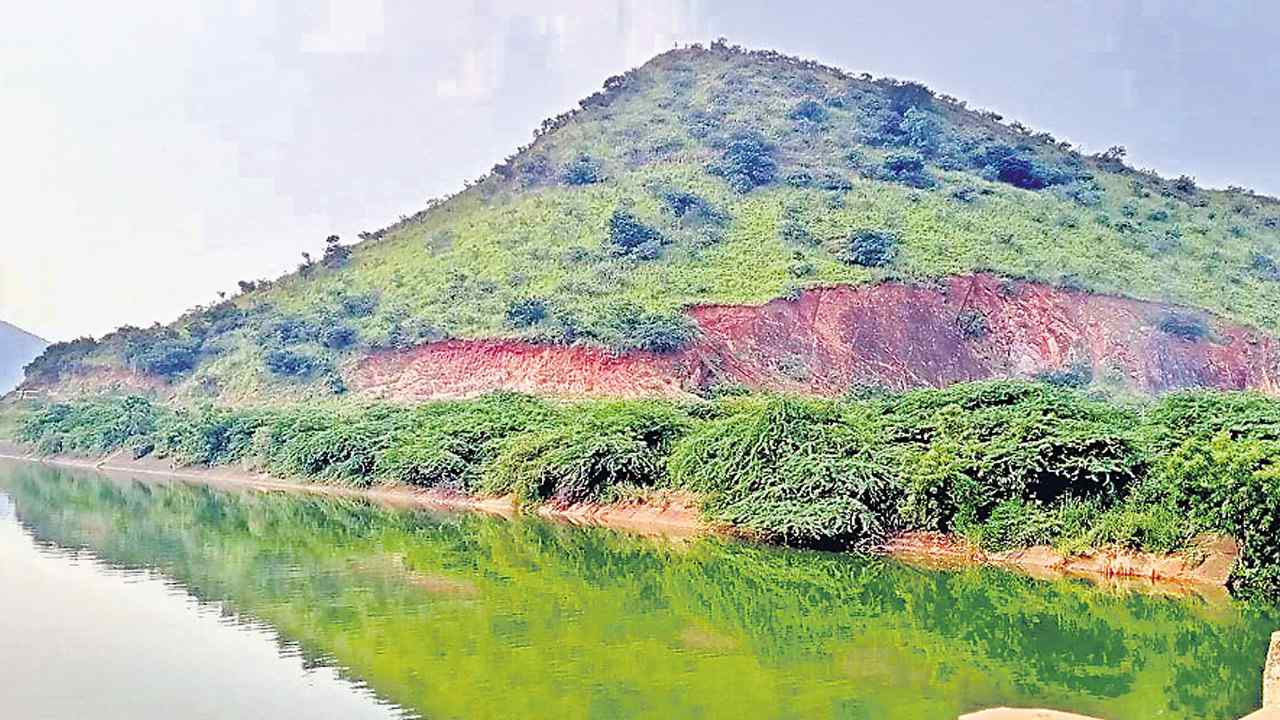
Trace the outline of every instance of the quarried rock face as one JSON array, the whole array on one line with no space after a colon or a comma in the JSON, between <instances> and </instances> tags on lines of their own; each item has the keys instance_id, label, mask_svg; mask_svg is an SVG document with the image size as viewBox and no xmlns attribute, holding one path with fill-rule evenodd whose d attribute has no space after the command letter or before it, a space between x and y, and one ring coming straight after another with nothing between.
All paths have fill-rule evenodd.
<instances>
[{"instance_id":1,"label":"quarried rock face","mask_svg":"<svg viewBox=\"0 0 1280 720\"><path fill-rule=\"evenodd\" d=\"M508 340L451 340L367 357L351 371L348 385L368 396L404 401L467 396L494 390L510 390L561 396L678 397L699 392L715 384L836 396L859 384L892 388L939 387L966 381L1058 374L1083 379L1096 376L1152 395L1181 388L1252 389L1280 395L1280 343L1273 337L1193 311L1136 300L1084 293L1041 284L974 275L918 284L892 282L872 286L819 288L757 306L702 306L689 310L701 333L696 341L681 352L666 355L640 352L617 355L596 348L551 346Z\"/></svg>"}]
</instances>

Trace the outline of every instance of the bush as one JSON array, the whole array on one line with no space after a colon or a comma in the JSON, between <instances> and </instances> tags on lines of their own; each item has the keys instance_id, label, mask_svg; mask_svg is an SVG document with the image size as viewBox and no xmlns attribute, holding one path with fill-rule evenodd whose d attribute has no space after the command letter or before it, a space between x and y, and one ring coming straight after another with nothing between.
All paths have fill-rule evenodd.
<instances>
[{"instance_id":1,"label":"bush","mask_svg":"<svg viewBox=\"0 0 1280 720\"><path fill-rule=\"evenodd\" d=\"M246 459L251 453L256 432L269 421L269 413L261 411L237 410L205 406L198 409L179 409L161 419L155 431L154 450L158 456L171 458L185 464L214 465L234 463Z\"/></svg>"},{"instance_id":2,"label":"bush","mask_svg":"<svg viewBox=\"0 0 1280 720\"><path fill-rule=\"evenodd\" d=\"M156 338L146 334L131 342L125 353L125 359L135 369L149 374L161 376L171 380L193 370L198 363L198 350L191 342L170 338Z\"/></svg>"},{"instance_id":3,"label":"bush","mask_svg":"<svg viewBox=\"0 0 1280 720\"><path fill-rule=\"evenodd\" d=\"M981 339L990 333L990 327L987 318L983 313L975 310L969 310L960 313L956 319L956 326L962 337L969 339Z\"/></svg>"},{"instance_id":4,"label":"bush","mask_svg":"<svg viewBox=\"0 0 1280 720\"><path fill-rule=\"evenodd\" d=\"M334 323L326 326L321 330L320 342L327 348L340 351L350 348L358 342L359 338L358 332L352 327L339 323Z\"/></svg>"},{"instance_id":5,"label":"bush","mask_svg":"<svg viewBox=\"0 0 1280 720\"><path fill-rule=\"evenodd\" d=\"M889 79L885 79L878 82L885 92L893 111L903 116L912 109L920 109L927 110L932 106L933 94L929 88L922 84L914 82L902 82Z\"/></svg>"},{"instance_id":6,"label":"bush","mask_svg":"<svg viewBox=\"0 0 1280 720\"><path fill-rule=\"evenodd\" d=\"M722 226L730 219L727 215L713 206L699 195L688 191L676 188L664 188L659 192L659 196L675 216L681 220L682 227L707 225Z\"/></svg>"},{"instance_id":7,"label":"bush","mask_svg":"<svg viewBox=\"0 0 1280 720\"><path fill-rule=\"evenodd\" d=\"M87 357L99 348L99 343L91 338L83 337L72 341L54 343L47 347L43 353L24 368L25 378L30 381L52 383L80 368Z\"/></svg>"},{"instance_id":8,"label":"bush","mask_svg":"<svg viewBox=\"0 0 1280 720\"><path fill-rule=\"evenodd\" d=\"M979 163L984 166L984 174L990 179L1006 183L1026 190L1039 190L1054 185L1069 183L1074 179L1070 174L1055 168L1051 168L1007 145L999 144L987 148Z\"/></svg>"},{"instance_id":9,"label":"bush","mask_svg":"<svg viewBox=\"0 0 1280 720\"><path fill-rule=\"evenodd\" d=\"M1114 503L1144 471L1145 463L1133 413L1043 385L1015 382L989 382L956 386L942 390L912 391L891 397L869 411L899 449L897 457L908 492L902 511L917 528L947 530L984 521L994 507L1005 500L1020 499L1050 505L1068 497L1095 498Z\"/></svg>"},{"instance_id":10,"label":"bush","mask_svg":"<svg viewBox=\"0 0 1280 720\"><path fill-rule=\"evenodd\" d=\"M685 415L665 403L632 401L583 405L570 409L566 421L544 430L517 435L507 440L482 480L482 489L490 493L512 493L523 502L550 501L567 504L603 499L607 490L628 487L650 488L663 484L666 459L674 440L687 430L689 421Z\"/></svg>"},{"instance_id":11,"label":"bush","mask_svg":"<svg viewBox=\"0 0 1280 720\"><path fill-rule=\"evenodd\" d=\"M1167 313L1160 318L1158 326L1161 331L1165 333L1186 341L1195 342L1205 339L1209 334L1209 328L1203 319L1190 315L1175 313Z\"/></svg>"},{"instance_id":12,"label":"bush","mask_svg":"<svg viewBox=\"0 0 1280 720\"><path fill-rule=\"evenodd\" d=\"M647 255L655 248L663 243L664 239L660 232L639 220L635 215L624 209L616 209L610 218L606 245L611 252L621 255L643 256L642 259L650 259Z\"/></svg>"},{"instance_id":13,"label":"bush","mask_svg":"<svg viewBox=\"0 0 1280 720\"><path fill-rule=\"evenodd\" d=\"M506 323L510 328L521 329L528 328L545 320L548 314L546 303L542 298L516 298L509 303L505 314Z\"/></svg>"},{"instance_id":14,"label":"bush","mask_svg":"<svg viewBox=\"0 0 1280 720\"><path fill-rule=\"evenodd\" d=\"M331 269L334 269L346 266L350 259L352 252L351 247L341 244L339 235L331 235L326 238L322 261L325 266Z\"/></svg>"},{"instance_id":15,"label":"bush","mask_svg":"<svg viewBox=\"0 0 1280 720\"><path fill-rule=\"evenodd\" d=\"M891 182L901 183L919 189L925 189L933 187L936 183L925 167L925 162L922 156L916 152L897 152L887 155L881 167L879 175L880 179Z\"/></svg>"},{"instance_id":16,"label":"bush","mask_svg":"<svg viewBox=\"0 0 1280 720\"><path fill-rule=\"evenodd\" d=\"M563 173L564 182L573 186L582 186L596 183L602 179L602 172L600 164L595 159L583 153L567 165Z\"/></svg>"},{"instance_id":17,"label":"bush","mask_svg":"<svg viewBox=\"0 0 1280 720\"><path fill-rule=\"evenodd\" d=\"M309 378L325 367L325 363L318 358L311 354L286 348L272 348L265 351L263 358L264 367L272 374L280 377L299 378Z\"/></svg>"},{"instance_id":18,"label":"bush","mask_svg":"<svg viewBox=\"0 0 1280 720\"><path fill-rule=\"evenodd\" d=\"M139 396L127 396L44 405L22 418L18 430L18 439L35 447L39 453L50 455L61 453L104 454L116 451L130 443L146 439L154 431L160 412L149 399Z\"/></svg>"},{"instance_id":19,"label":"bush","mask_svg":"<svg viewBox=\"0 0 1280 720\"><path fill-rule=\"evenodd\" d=\"M1088 362L1077 362L1066 368L1042 372L1036 375L1036 380L1057 387L1078 389L1087 387L1093 380L1093 365Z\"/></svg>"},{"instance_id":20,"label":"bush","mask_svg":"<svg viewBox=\"0 0 1280 720\"><path fill-rule=\"evenodd\" d=\"M1165 503L1186 527L1198 531L1228 534L1240 540L1242 561L1232 576L1235 587L1274 596L1280 592L1280 443L1246 439L1234 441L1224 432L1209 439L1199 438L1187 441L1175 452L1158 460L1144 492L1149 501Z\"/></svg>"},{"instance_id":21,"label":"bush","mask_svg":"<svg viewBox=\"0 0 1280 720\"><path fill-rule=\"evenodd\" d=\"M494 393L475 400L431 403L414 410L411 424L394 436L387 449L376 459L375 472L380 477L415 486L449 488L467 491L477 491L483 470L496 456L503 442L517 434L550 426L559 415L548 405L535 397L506 393Z\"/></svg>"},{"instance_id":22,"label":"bush","mask_svg":"<svg viewBox=\"0 0 1280 720\"><path fill-rule=\"evenodd\" d=\"M912 108L907 110L900 125L900 130L902 134L902 143L922 153L929 154L936 152L942 133L942 128L934 114L916 108Z\"/></svg>"},{"instance_id":23,"label":"bush","mask_svg":"<svg viewBox=\"0 0 1280 720\"><path fill-rule=\"evenodd\" d=\"M897 240L895 234L882 230L860 229L852 232L835 250L835 255L843 263L868 267L882 267L892 262L896 250Z\"/></svg>"},{"instance_id":24,"label":"bush","mask_svg":"<svg viewBox=\"0 0 1280 720\"><path fill-rule=\"evenodd\" d=\"M683 312L649 312L634 304L625 302L608 306L600 318L598 325L590 330L596 339L617 352L637 350L659 353L673 352L685 346L696 335L697 327Z\"/></svg>"},{"instance_id":25,"label":"bush","mask_svg":"<svg viewBox=\"0 0 1280 720\"><path fill-rule=\"evenodd\" d=\"M1269 280L1280 280L1280 264L1274 258L1261 253L1255 252L1251 255L1250 268L1262 277Z\"/></svg>"},{"instance_id":26,"label":"bush","mask_svg":"<svg viewBox=\"0 0 1280 720\"><path fill-rule=\"evenodd\" d=\"M819 124L825 121L828 114L826 109L819 103L809 99L806 99L797 104L788 114L789 118L794 121L815 124Z\"/></svg>"},{"instance_id":27,"label":"bush","mask_svg":"<svg viewBox=\"0 0 1280 720\"><path fill-rule=\"evenodd\" d=\"M842 420L835 403L791 398L747 400L727 407L728 413L682 439L671 457L670 470L674 485L705 494L704 511L709 517L777 540L815 545L872 543L892 531L898 494L892 479L892 471L875 452L875 445Z\"/></svg>"},{"instance_id":28,"label":"bush","mask_svg":"<svg viewBox=\"0 0 1280 720\"><path fill-rule=\"evenodd\" d=\"M760 133L753 131L742 131L735 134L729 141L719 162L709 169L712 173L725 178L733 188L740 192L747 192L754 188L772 183L776 177L777 165L774 155L775 149Z\"/></svg>"},{"instance_id":29,"label":"bush","mask_svg":"<svg viewBox=\"0 0 1280 720\"><path fill-rule=\"evenodd\" d=\"M371 316L376 310L380 299L376 293L364 293L366 294L349 295L343 296L339 303L343 313L352 318L361 318Z\"/></svg>"}]
</instances>

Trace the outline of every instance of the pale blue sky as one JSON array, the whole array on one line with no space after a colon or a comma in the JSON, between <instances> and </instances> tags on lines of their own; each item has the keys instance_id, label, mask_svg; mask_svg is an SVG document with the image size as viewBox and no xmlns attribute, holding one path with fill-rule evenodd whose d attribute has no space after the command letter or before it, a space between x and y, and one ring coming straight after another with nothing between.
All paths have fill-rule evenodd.
<instances>
[{"instance_id":1,"label":"pale blue sky","mask_svg":"<svg viewBox=\"0 0 1280 720\"><path fill-rule=\"evenodd\" d=\"M120 325L164 321L244 279L278 275L333 231L349 238L421 208L427 198L455 191L530 138L531 129L597 88L603 80L677 43L708 42L719 34L746 46L775 48L853 70L912 79L1095 150L1124 143L1134 164L1172 174L1189 173L1211 187L1235 184L1280 194L1280 122L1274 118L1280 82L1280 6L1261 2L1090 1L1064 2L767 2L763 0L547 0L520 2L177 0L100 3L55 1L10 5L0 37L0 110L6 119L0 146L5 233L0 258L0 317L53 339L102 333Z\"/></svg>"}]
</instances>

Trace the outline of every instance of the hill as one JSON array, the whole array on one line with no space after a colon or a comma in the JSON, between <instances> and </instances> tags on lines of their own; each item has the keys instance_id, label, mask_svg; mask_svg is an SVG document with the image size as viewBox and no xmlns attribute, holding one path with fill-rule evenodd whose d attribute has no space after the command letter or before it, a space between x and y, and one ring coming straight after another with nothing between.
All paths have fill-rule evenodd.
<instances>
[{"instance_id":1,"label":"hill","mask_svg":"<svg viewBox=\"0 0 1280 720\"><path fill-rule=\"evenodd\" d=\"M858 75L769 52L751 52L721 44L670 51L607 83L574 111L543 122L533 141L460 193L349 245L332 236L322 257L305 257L297 272L273 281L242 281L234 298L193 310L173 325L54 345L33 368L28 382L66 395L125 387L178 399L249 403L342 395L413 400L513 389L564 395L691 395L741 387L835 394L868 384L902 388L995 377L1042 377L1132 394L1198 386L1276 391L1280 314L1280 202L1242 189L1207 190L1188 177L1167 179L1125 166L1121 147L1095 156L912 82Z\"/></svg>"},{"instance_id":2,"label":"hill","mask_svg":"<svg viewBox=\"0 0 1280 720\"><path fill-rule=\"evenodd\" d=\"M1119 147L1095 157L910 82L856 76L818 64L719 44L673 51L614 79L576 111L544 122L534 141L459 193L349 246L330 236L322 253L275 281L242 281L239 294L188 313L176 323L53 345L29 370L25 383L45 396L0 407L0 437L39 455L119 456L179 465L253 467L280 476L351 484L394 483L443 493L513 497L522 505L662 501L671 490L695 497L705 521L759 537L809 545L878 547L904 533L951 533L986 551L1052 544L1064 553L1139 550L1203 558L1205 536L1232 535L1240 545L1232 585L1280 598L1280 400L1242 389L1280 395L1280 202L1239 189L1211 190L1127 167Z\"/></svg>"},{"instance_id":3,"label":"hill","mask_svg":"<svg viewBox=\"0 0 1280 720\"><path fill-rule=\"evenodd\" d=\"M10 324L0 321L0 396L17 387L23 378L23 367L37 357L49 343L42 339Z\"/></svg>"}]
</instances>

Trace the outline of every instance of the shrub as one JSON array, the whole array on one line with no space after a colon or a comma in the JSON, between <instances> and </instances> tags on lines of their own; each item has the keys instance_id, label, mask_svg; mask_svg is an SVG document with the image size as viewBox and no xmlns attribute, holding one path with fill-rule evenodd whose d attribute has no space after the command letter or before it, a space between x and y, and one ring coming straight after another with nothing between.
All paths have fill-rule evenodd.
<instances>
[{"instance_id":1,"label":"shrub","mask_svg":"<svg viewBox=\"0 0 1280 720\"><path fill-rule=\"evenodd\" d=\"M331 235L326 238L322 261L325 266L332 269L343 267L349 262L352 252L350 247L341 244L339 235Z\"/></svg>"},{"instance_id":2,"label":"shrub","mask_svg":"<svg viewBox=\"0 0 1280 720\"><path fill-rule=\"evenodd\" d=\"M1093 365L1088 362L1077 362L1066 368L1042 372L1036 375L1036 380L1056 387L1077 389L1087 387L1093 380Z\"/></svg>"},{"instance_id":3,"label":"shrub","mask_svg":"<svg viewBox=\"0 0 1280 720\"><path fill-rule=\"evenodd\" d=\"M552 501L567 504L601 499L607 490L622 487L653 487L664 483L666 458L675 439L688 429L688 417L664 403L631 401L582 405L569 409L566 421L544 430L517 435L507 440L483 478L482 488L489 493L513 493L524 502Z\"/></svg>"},{"instance_id":4,"label":"shrub","mask_svg":"<svg viewBox=\"0 0 1280 720\"><path fill-rule=\"evenodd\" d=\"M563 173L564 182L573 186L582 186L596 183L602 179L602 172L600 164L595 159L583 153L567 165Z\"/></svg>"},{"instance_id":5,"label":"shrub","mask_svg":"<svg viewBox=\"0 0 1280 720\"><path fill-rule=\"evenodd\" d=\"M886 181L901 183L919 189L926 189L935 186L935 181L926 169L923 157L918 152L895 152L887 155L881 167L879 178Z\"/></svg>"},{"instance_id":6,"label":"shrub","mask_svg":"<svg viewBox=\"0 0 1280 720\"><path fill-rule=\"evenodd\" d=\"M942 129L936 117L931 113L914 107L907 110L900 125L900 130L902 134L902 143L925 154L933 154L937 149L942 133Z\"/></svg>"},{"instance_id":7,"label":"shrub","mask_svg":"<svg viewBox=\"0 0 1280 720\"><path fill-rule=\"evenodd\" d=\"M303 408L273 417L258 436L264 445L259 448L272 471L283 475L346 481L363 485L372 482L377 455L386 448L395 428L408 417L390 408L362 409L339 411L316 408Z\"/></svg>"},{"instance_id":8,"label":"shrub","mask_svg":"<svg viewBox=\"0 0 1280 720\"><path fill-rule=\"evenodd\" d=\"M1145 459L1136 429L1137 419L1131 412L1082 398L1074 393L1038 384L1011 382L990 382L956 386L939 391L912 391L889 398L869 412L886 426L886 433L900 449L899 460L907 491L903 512L918 527L943 530L984 521L999 502L1017 498L1049 505L1069 496L1115 502L1144 470Z\"/></svg>"},{"instance_id":9,"label":"shrub","mask_svg":"<svg viewBox=\"0 0 1280 720\"><path fill-rule=\"evenodd\" d=\"M816 245L817 241L804 223L795 217L788 217L783 219L779 226L779 237L781 241L790 245L805 247L812 247Z\"/></svg>"},{"instance_id":10,"label":"shrub","mask_svg":"<svg viewBox=\"0 0 1280 720\"><path fill-rule=\"evenodd\" d=\"M962 337L969 339L977 339L987 336L990 331L989 322L984 314L975 310L968 310L957 315L956 326Z\"/></svg>"},{"instance_id":11,"label":"shrub","mask_svg":"<svg viewBox=\"0 0 1280 720\"><path fill-rule=\"evenodd\" d=\"M505 316L507 325L512 328L521 329L527 328L543 321L548 315L546 303L542 298L518 298L513 300L508 304Z\"/></svg>"},{"instance_id":12,"label":"shrub","mask_svg":"<svg viewBox=\"0 0 1280 720\"><path fill-rule=\"evenodd\" d=\"M352 327L339 323L332 323L324 327L320 333L320 342L327 348L334 350L344 350L350 348L358 342L359 338L358 332Z\"/></svg>"},{"instance_id":13,"label":"shrub","mask_svg":"<svg viewBox=\"0 0 1280 720\"><path fill-rule=\"evenodd\" d=\"M1070 174L1057 169L1051 168L1007 145L997 144L987 148L978 163L984 167L984 174L990 179L1010 184L1023 189L1038 190L1054 185L1068 183L1074 179Z\"/></svg>"},{"instance_id":14,"label":"shrub","mask_svg":"<svg viewBox=\"0 0 1280 720\"><path fill-rule=\"evenodd\" d=\"M371 316L376 310L380 299L376 293L364 293L366 294L347 295L342 297L339 303L343 313L352 318L359 318Z\"/></svg>"},{"instance_id":15,"label":"shrub","mask_svg":"<svg viewBox=\"0 0 1280 720\"><path fill-rule=\"evenodd\" d=\"M841 261L847 264L869 267L879 267L887 265L892 262L896 250L897 240L895 234L882 230L860 229L851 232L836 248L835 255Z\"/></svg>"},{"instance_id":16,"label":"shrub","mask_svg":"<svg viewBox=\"0 0 1280 720\"><path fill-rule=\"evenodd\" d=\"M283 344L295 344L318 340L321 334L320 327L307 318L300 315L290 314L281 316L276 320L268 325L261 339L268 341L276 341Z\"/></svg>"},{"instance_id":17,"label":"shrub","mask_svg":"<svg viewBox=\"0 0 1280 720\"><path fill-rule=\"evenodd\" d=\"M664 188L658 193L664 203L676 217L680 219L683 226L724 225L729 219L727 215L713 206L699 195L688 191L676 188Z\"/></svg>"},{"instance_id":18,"label":"shrub","mask_svg":"<svg viewBox=\"0 0 1280 720\"><path fill-rule=\"evenodd\" d=\"M819 124L826 120L828 114L826 109L820 104L810 99L806 99L797 104L788 114L788 117L794 121L816 124Z\"/></svg>"},{"instance_id":19,"label":"shrub","mask_svg":"<svg viewBox=\"0 0 1280 720\"><path fill-rule=\"evenodd\" d=\"M149 399L139 396L126 396L43 405L21 419L18 431L18 440L32 445L42 454L74 453L103 454L119 450L129 443L148 438L155 428L160 412Z\"/></svg>"},{"instance_id":20,"label":"shrub","mask_svg":"<svg viewBox=\"0 0 1280 720\"><path fill-rule=\"evenodd\" d=\"M270 414L264 411L238 410L205 406L197 409L179 409L161 419L156 429L154 450L158 456L171 458L185 464L216 465L238 462L247 458L251 453L256 432L270 420Z\"/></svg>"},{"instance_id":21,"label":"shrub","mask_svg":"<svg viewBox=\"0 0 1280 720\"><path fill-rule=\"evenodd\" d=\"M774 158L775 147L756 131L740 131L733 136L728 143L719 162L709 169L712 173L725 178L733 188L740 192L746 192L757 187L772 183L776 177L777 164Z\"/></svg>"},{"instance_id":22,"label":"shrub","mask_svg":"<svg viewBox=\"0 0 1280 720\"><path fill-rule=\"evenodd\" d=\"M172 338L159 338L149 335L143 335L131 341L125 352L125 359L134 368L146 373L173 379L194 369L198 361L198 350L191 342Z\"/></svg>"},{"instance_id":23,"label":"shrub","mask_svg":"<svg viewBox=\"0 0 1280 720\"><path fill-rule=\"evenodd\" d=\"M1190 315L1170 312L1165 314L1160 318L1158 326L1161 331L1165 333L1186 341L1195 342L1205 339L1209 334L1209 328L1203 319Z\"/></svg>"},{"instance_id":24,"label":"shrub","mask_svg":"<svg viewBox=\"0 0 1280 720\"><path fill-rule=\"evenodd\" d=\"M704 511L709 517L777 540L807 544L853 544L873 542L891 532L898 493L892 480L892 472L875 453L875 445L842 420L835 403L794 398L771 398L746 401L728 406L726 414L683 438L672 455L670 469L674 485L705 494Z\"/></svg>"},{"instance_id":25,"label":"shrub","mask_svg":"<svg viewBox=\"0 0 1280 720\"><path fill-rule=\"evenodd\" d=\"M274 375L282 377L299 378L307 378L312 376L324 367L324 363L318 358L308 353L285 348L271 348L266 350L263 356L263 363L267 370Z\"/></svg>"},{"instance_id":26,"label":"shrub","mask_svg":"<svg viewBox=\"0 0 1280 720\"><path fill-rule=\"evenodd\" d=\"M889 79L885 79L877 82L884 91L893 111L899 114L903 115L912 109L927 109L932 106L933 94L929 88L922 84L914 82L902 82Z\"/></svg>"},{"instance_id":27,"label":"shrub","mask_svg":"<svg viewBox=\"0 0 1280 720\"><path fill-rule=\"evenodd\" d=\"M83 337L72 341L54 343L47 347L43 353L24 368L26 380L37 382L56 382L62 377L80 368L84 360L100 346L93 338Z\"/></svg>"},{"instance_id":28,"label":"shrub","mask_svg":"<svg viewBox=\"0 0 1280 720\"><path fill-rule=\"evenodd\" d=\"M617 352L639 350L660 353L673 352L683 347L693 338L696 332L696 325L683 313L677 311L664 313L660 312L649 312L632 303L623 302L611 305L605 309L596 327L591 330L596 339Z\"/></svg>"},{"instance_id":29,"label":"shrub","mask_svg":"<svg viewBox=\"0 0 1280 720\"><path fill-rule=\"evenodd\" d=\"M1251 255L1250 268L1264 278L1271 280L1280 280L1280 264L1274 258L1261 253L1255 252Z\"/></svg>"},{"instance_id":30,"label":"shrub","mask_svg":"<svg viewBox=\"0 0 1280 720\"><path fill-rule=\"evenodd\" d=\"M647 256L658 246L663 243L664 239L660 232L639 220L635 215L624 209L616 209L609 220L607 246L615 254L639 256L643 259L652 259Z\"/></svg>"},{"instance_id":31,"label":"shrub","mask_svg":"<svg viewBox=\"0 0 1280 720\"><path fill-rule=\"evenodd\" d=\"M393 437L388 447L376 460L375 472L380 477L416 486L450 488L469 491L476 490L483 470L496 456L503 442L518 433L540 429L551 425L558 415L548 404L534 397L507 393L495 393L473 400L430 403L414 410L412 422Z\"/></svg>"},{"instance_id":32,"label":"shrub","mask_svg":"<svg viewBox=\"0 0 1280 720\"><path fill-rule=\"evenodd\" d=\"M1233 575L1233 584L1242 589L1274 595L1280 592L1280 443L1252 440L1233 440L1223 432L1210 439L1190 439L1173 453L1158 460L1144 492L1146 498L1167 504L1185 525L1199 531L1229 534L1237 538L1241 545L1241 560Z\"/></svg>"}]
</instances>

